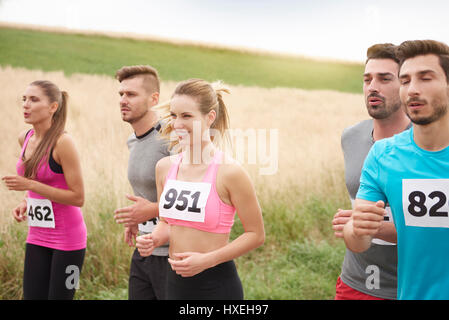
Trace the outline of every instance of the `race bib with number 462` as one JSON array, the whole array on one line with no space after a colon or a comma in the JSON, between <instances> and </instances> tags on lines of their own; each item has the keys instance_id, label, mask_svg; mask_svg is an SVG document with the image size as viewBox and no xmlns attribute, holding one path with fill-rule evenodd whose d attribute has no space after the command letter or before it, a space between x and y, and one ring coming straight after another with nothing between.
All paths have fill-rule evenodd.
<instances>
[{"instance_id":1,"label":"race bib with number 462","mask_svg":"<svg viewBox=\"0 0 449 320\"><path fill-rule=\"evenodd\" d=\"M449 228L449 206L448 202L449 196L449 179L402 179L402 200L405 223L407 226L428 227L438 227Z\"/></svg>"},{"instance_id":2,"label":"race bib with number 462","mask_svg":"<svg viewBox=\"0 0 449 320\"><path fill-rule=\"evenodd\" d=\"M205 218L205 208L211 187L211 183L199 182L190 182L175 180L167 180L166 184L160 198L159 205L159 216L169 218L195 222L204 222Z\"/></svg>"},{"instance_id":3,"label":"race bib with number 462","mask_svg":"<svg viewBox=\"0 0 449 320\"><path fill-rule=\"evenodd\" d=\"M52 204L50 200L46 199L27 198L27 207L28 225L31 226L36 227L51 228L55 228L55 219Z\"/></svg>"}]
</instances>

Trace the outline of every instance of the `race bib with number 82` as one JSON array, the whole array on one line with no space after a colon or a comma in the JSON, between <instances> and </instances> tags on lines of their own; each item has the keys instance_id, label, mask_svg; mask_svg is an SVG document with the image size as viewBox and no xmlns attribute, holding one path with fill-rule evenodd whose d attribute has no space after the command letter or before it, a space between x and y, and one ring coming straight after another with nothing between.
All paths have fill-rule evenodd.
<instances>
[{"instance_id":1,"label":"race bib with number 82","mask_svg":"<svg viewBox=\"0 0 449 320\"><path fill-rule=\"evenodd\" d=\"M426 227L440 227L449 228L449 205L448 201L449 197L449 179L403 179L402 182L403 189L402 196L403 208L405 224L409 226Z\"/></svg>"}]
</instances>

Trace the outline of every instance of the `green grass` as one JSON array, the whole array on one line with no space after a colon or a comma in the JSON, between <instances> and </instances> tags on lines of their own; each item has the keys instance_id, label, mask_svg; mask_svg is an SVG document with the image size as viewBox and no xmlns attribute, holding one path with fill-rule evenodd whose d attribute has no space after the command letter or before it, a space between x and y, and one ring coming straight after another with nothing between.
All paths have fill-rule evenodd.
<instances>
[{"instance_id":1,"label":"green grass","mask_svg":"<svg viewBox=\"0 0 449 320\"><path fill-rule=\"evenodd\" d=\"M288 209L280 202L263 205L266 240L263 246L237 259L236 262L245 293L245 300L267 300L281 299L285 300L310 299L333 299L336 280L340 272L345 248L343 241L334 239L330 223L336 207L346 205L331 198L324 196L311 198ZM103 202L98 198L97 202L84 209L88 231L88 244L79 286L74 299L85 300L123 300L128 298L128 285L129 267L133 249L128 247L123 241L123 227L116 224L112 217L113 208L108 201ZM0 299L21 299L22 292L23 262L27 225L14 223L3 235L9 242L9 250L0 250ZM237 217L230 238L236 238L243 230L241 223Z\"/></svg>"},{"instance_id":2,"label":"green grass","mask_svg":"<svg viewBox=\"0 0 449 320\"><path fill-rule=\"evenodd\" d=\"M75 73L100 74L113 76L116 70L125 65L150 64L159 70L162 79L178 81L196 77L211 81L220 79L231 85L260 86L265 88L274 87L282 87L312 89L325 89L357 93L361 92L361 76L363 72L363 64L316 61L310 59L262 54L246 53L233 50L210 48L188 45L178 45L162 42L109 37L94 35L68 34L7 28L3 27L0 31L0 65L52 71L62 70L68 75ZM300 41L298 38L291 41Z\"/></svg>"},{"instance_id":3,"label":"green grass","mask_svg":"<svg viewBox=\"0 0 449 320\"><path fill-rule=\"evenodd\" d=\"M299 241L288 242L288 247L284 250L274 250L270 255L266 250L252 254L252 259L239 260L239 271L245 291L245 298L250 300L254 299L265 300L314 300L333 299L335 292L335 286L336 280L340 273L345 249L343 242L331 245L328 241L315 242L306 238Z\"/></svg>"}]
</instances>

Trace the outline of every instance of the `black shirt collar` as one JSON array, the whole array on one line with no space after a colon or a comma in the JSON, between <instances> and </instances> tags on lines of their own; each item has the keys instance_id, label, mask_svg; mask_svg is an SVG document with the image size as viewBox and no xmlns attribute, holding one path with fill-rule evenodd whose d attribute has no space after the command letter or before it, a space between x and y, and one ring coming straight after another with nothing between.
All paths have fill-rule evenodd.
<instances>
[{"instance_id":1,"label":"black shirt collar","mask_svg":"<svg viewBox=\"0 0 449 320\"><path fill-rule=\"evenodd\" d=\"M154 126L149 129L148 131L143 134L139 136L136 135L137 140L138 139L142 139L148 135L154 130L159 131L161 128L161 126L159 122L154 128Z\"/></svg>"}]
</instances>

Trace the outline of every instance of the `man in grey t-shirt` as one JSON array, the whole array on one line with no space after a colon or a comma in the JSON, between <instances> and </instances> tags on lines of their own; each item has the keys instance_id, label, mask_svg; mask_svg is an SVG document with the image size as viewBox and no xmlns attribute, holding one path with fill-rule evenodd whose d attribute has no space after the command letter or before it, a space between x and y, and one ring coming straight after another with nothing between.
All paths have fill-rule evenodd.
<instances>
[{"instance_id":1,"label":"man in grey t-shirt","mask_svg":"<svg viewBox=\"0 0 449 320\"><path fill-rule=\"evenodd\" d=\"M410 127L410 121L403 111L399 96L400 83L398 78L399 62L395 55L395 46L391 44L378 44L368 48L364 76L364 84L363 88L367 110L372 119L363 121L344 130L342 135L341 142L344 155L346 184L352 204L359 187L361 172L365 158L375 141L392 136ZM341 274L337 281L335 300L397 299L397 256L396 239L390 239L381 231L372 242L370 249L362 253L355 253L346 248ZM353 210L338 210L333 219L333 227L336 237L342 238L343 227L350 218ZM389 217L385 217L382 230L395 227L389 211Z\"/></svg>"},{"instance_id":2,"label":"man in grey t-shirt","mask_svg":"<svg viewBox=\"0 0 449 320\"><path fill-rule=\"evenodd\" d=\"M157 71L149 66L127 66L117 70L116 77L120 83L119 91L122 120L128 122L135 132L128 138L127 144L130 151L128 167L128 178L133 189L134 195L127 195L128 199L134 202L131 206L117 209L114 216L117 222L125 224L125 241L133 247L137 233L143 234L151 233L158 220L157 194L155 172L156 163L162 158L169 155L166 143L159 139L159 132L161 125L158 121L156 113L150 109L158 103L160 86ZM165 299L166 273L168 261L168 244L155 249L151 256L141 257L137 249L134 251L131 263L128 294L130 300L156 300Z\"/></svg>"}]
</instances>

